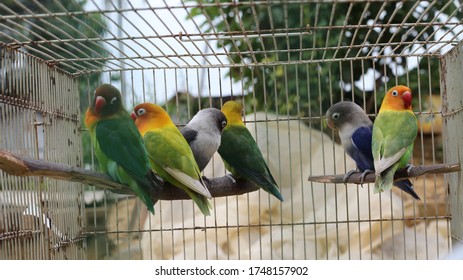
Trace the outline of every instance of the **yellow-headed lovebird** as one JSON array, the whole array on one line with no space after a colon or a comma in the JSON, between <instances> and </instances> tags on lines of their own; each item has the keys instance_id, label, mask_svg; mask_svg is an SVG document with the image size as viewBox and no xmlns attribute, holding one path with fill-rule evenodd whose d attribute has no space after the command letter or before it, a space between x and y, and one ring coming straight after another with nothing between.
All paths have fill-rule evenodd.
<instances>
[{"instance_id":1,"label":"yellow-headed lovebird","mask_svg":"<svg viewBox=\"0 0 463 280\"><path fill-rule=\"evenodd\" d=\"M189 144L199 168L202 172L207 165L214 154L220 146L221 138L221 134L227 123L225 115L219 110L215 108L206 108L199 111L191 120L187 125L180 130L183 135Z\"/></svg>"},{"instance_id":2,"label":"yellow-headed lovebird","mask_svg":"<svg viewBox=\"0 0 463 280\"><path fill-rule=\"evenodd\" d=\"M159 192L162 186L151 179L155 178L150 166L147 151L145 147L141 136L129 114L124 108L122 103L120 90L111 85L107 84L103 84L95 90L93 101L87 110L85 118L85 124L89 131L101 171L107 174L114 180L122 184L130 186L133 191L145 204L150 212L154 214L154 203L151 197L150 193L153 189Z\"/></svg>"},{"instance_id":3,"label":"yellow-headed lovebird","mask_svg":"<svg viewBox=\"0 0 463 280\"><path fill-rule=\"evenodd\" d=\"M210 215L210 204L207 198L212 198L210 193L202 179L200 171L190 147L185 139L173 122L166 111L161 107L155 104L147 103L143 103L136 106L132 114L133 119L144 140L146 148L148 152L152 169L164 180L179 188L183 189L192 199L200 209L204 215Z\"/></svg>"},{"instance_id":4,"label":"yellow-headed lovebird","mask_svg":"<svg viewBox=\"0 0 463 280\"><path fill-rule=\"evenodd\" d=\"M372 149L376 178L374 192L380 192L391 189L393 185L394 175L397 170L409 166L409 163L418 129L416 116L414 114L411 107L412 97L411 91L407 86L400 85L391 88L386 94L382 102L380 109L373 126L372 137Z\"/></svg>"},{"instance_id":5,"label":"yellow-headed lovebird","mask_svg":"<svg viewBox=\"0 0 463 280\"><path fill-rule=\"evenodd\" d=\"M283 202L283 198L275 181L267 165L257 144L251 134L242 121L242 105L234 101L228 101L223 105L222 110L226 117L228 122L227 126L223 129L220 146L218 152L223 160L227 170L231 172L234 177L243 177L252 182L277 198Z\"/></svg>"}]
</instances>

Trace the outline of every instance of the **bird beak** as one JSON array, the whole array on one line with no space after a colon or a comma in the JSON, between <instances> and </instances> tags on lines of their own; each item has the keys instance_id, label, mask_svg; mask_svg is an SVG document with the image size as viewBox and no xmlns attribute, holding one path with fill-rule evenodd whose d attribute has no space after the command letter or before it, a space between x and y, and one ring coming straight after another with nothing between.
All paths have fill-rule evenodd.
<instances>
[{"instance_id":1,"label":"bird beak","mask_svg":"<svg viewBox=\"0 0 463 280\"><path fill-rule=\"evenodd\" d=\"M94 110L96 114L99 114L101 110L106 104L106 99L101 96L96 96L95 99L94 106Z\"/></svg>"},{"instance_id":2,"label":"bird beak","mask_svg":"<svg viewBox=\"0 0 463 280\"><path fill-rule=\"evenodd\" d=\"M331 122L333 121L329 119L328 118L326 122L328 127L332 129L336 129L333 122Z\"/></svg>"},{"instance_id":3,"label":"bird beak","mask_svg":"<svg viewBox=\"0 0 463 280\"><path fill-rule=\"evenodd\" d=\"M411 106L412 100L412 96L410 91L405 91L402 95L402 100L404 101L405 107L406 108L410 108Z\"/></svg>"},{"instance_id":4,"label":"bird beak","mask_svg":"<svg viewBox=\"0 0 463 280\"><path fill-rule=\"evenodd\" d=\"M131 118L135 121L137 117L135 113L133 111L130 116L131 116Z\"/></svg>"}]
</instances>

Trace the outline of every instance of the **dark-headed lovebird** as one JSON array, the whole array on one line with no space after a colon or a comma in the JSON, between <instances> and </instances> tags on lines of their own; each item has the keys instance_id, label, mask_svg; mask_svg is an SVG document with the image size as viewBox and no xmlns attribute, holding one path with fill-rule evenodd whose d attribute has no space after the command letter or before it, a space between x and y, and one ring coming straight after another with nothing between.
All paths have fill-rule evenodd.
<instances>
[{"instance_id":1,"label":"dark-headed lovebird","mask_svg":"<svg viewBox=\"0 0 463 280\"><path fill-rule=\"evenodd\" d=\"M225 115L219 110L215 108L206 108L201 110L191 119L189 123L180 130L183 135L189 144L194 156L200 170L203 171L220 145L221 141L221 134L227 123Z\"/></svg>"},{"instance_id":2,"label":"dark-headed lovebird","mask_svg":"<svg viewBox=\"0 0 463 280\"><path fill-rule=\"evenodd\" d=\"M411 90L406 86L400 85L391 88L386 94L382 102L378 115L375 120L372 133L372 150L374 162L376 178L374 192L381 192L392 188L394 176L396 170L407 167L411 167L409 163L413 149L414 141L417 135L418 127L416 117L411 108L412 98Z\"/></svg>"},{"instance_id":3,"label":"dark-headed lovebird","mask_svg":"<svg viewBox=\"0 0 463 280\"><path fill-rule=\"evenodd\" d=\"M355 162L359 171L363 172L362 176L362 180L367 173L374 171L374 164L372 150L372 132L373 124L362 108L354 102L346 101L341 101L331 106L326 112L327 126L334 130L338 130L342 145L345 151ZM393 183L393 184L416 199L421 200L414 190L412 183L407 179ZM346 175L346 179L353 172L348 172Z\"/></svg>"},{"instance_id":4,"label":"dark-headed lovebird","mask_svg":"<svg viewBox=\"0 0 463 280\"><path fill-rule=\"evenodd\" d=\"M213 198L203 182L199 168L195 160L191 149L183 136L175 125L166 111L158 105L150 103L143 103L135 106L132 116L138 129L143 137L149 156L151 165L153 169L162 179L167 181L173 185L182 189L187 193L200 209L204 215L210 215L210 210L211 206L207 198Z\"/></svg>"},{"instance_id":5,"label":"dark-headed lovebird","mask_svg":"<svg viewBox=\"0 0 463 280\"><path fill-rule=\"evenodd\" d=\"M150 190L154 187L156 191L160 191L161 187L159 184L152 180L155 176L150 167L147 151L145 147L141 136L129 114L124 108L122 103L120 91L112 85L104 84L95 89L94 98L87 111L85 118L85 124L89 131L101 171L107 174L114 180L122 184L128 185L133 191L144 203L150 212L154 214L154 203L150 195Z\"/></svg>"},{"instance_id":6,"label":"dark-headed lovebird","mask_svg":"<svg viewBox=\"0 0 463 280\"><path fill-rule=\"evenodd\" d=\"M222 110L226 117L228 122L227 126L223 129L220 146L218 152L223 160L227 170L231 172L234 177L243 177L252 182L277 198L283 202L283 198L279 191L278 186L273 177L267 165L257 144L249 131L242 121L242 105L235 101L228 101L223 105Z\"/></svg>"}]
</instances>

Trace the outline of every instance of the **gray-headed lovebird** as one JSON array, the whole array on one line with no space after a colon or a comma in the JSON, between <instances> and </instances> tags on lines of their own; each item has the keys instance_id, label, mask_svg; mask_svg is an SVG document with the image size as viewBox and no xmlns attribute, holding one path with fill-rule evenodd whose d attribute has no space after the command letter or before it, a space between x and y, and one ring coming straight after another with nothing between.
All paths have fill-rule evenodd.
<instances>
[{"instance_id":1,"label":"gray-headed lovebird","mask_svg":"<svg viewBox=\"0 0 463 280\"><path fill-rule=\"evenodd\" d=\"M331 106L326 112L327 126L334 130L338 130L342 145L345 151L355 162L359 171L363 172L362 176L362 180L367 173L374 171L374 164L372 150L372 132L373 124L362 108L354 102L346 101L341 101ZM414 190L412 183L407 179L393 183L393 184L416 199L421 200ZM346 179L353 172L351 171L346 174Z\"/></svg>"},{"instance_id":2,"label":"gray-headed lovebird","mask_svg":"<svg viewBox=\"0 0 463 280\"><path fill-rule=\"evenodd\" d=\"M225 115L219 110L215 108L206 108L197 112L197 114L191 119L189 123L180 130L190 146L196 161L200 170L203 171L216 151L219 147L221 142L221 134L227 123Z\"/></svg>"}]
</instances>

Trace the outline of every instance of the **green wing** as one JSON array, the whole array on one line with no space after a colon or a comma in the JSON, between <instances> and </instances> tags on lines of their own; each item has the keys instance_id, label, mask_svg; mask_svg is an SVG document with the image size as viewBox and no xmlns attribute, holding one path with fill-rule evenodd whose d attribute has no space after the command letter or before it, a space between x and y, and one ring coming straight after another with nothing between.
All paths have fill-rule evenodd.
<instances>
[{"instance_id":1,"label":"green wing","mask_svg":"<svg viewBox=\"0 0 463 280\"><path fill-rule=\"evenodd\" d=\"M152 167L159 175L172 184L184 190L195 203L204 215L210 215L210 210L211 206L208 200L211 196L210 192L203 184L200 171L190 147L184 137L176 127L167 127L160 130L155 130L147 132L144 136L145 144L149 154L149 157L153 163Z\"/></svg>"},{"instance_id":2,"label":"green wing","mask_svg":"<svg viewBox=\"0 0 463 280\"><path fill-rule=\"evenodd\" d=\"M410 152L417 134L418 129L415 115L407 111L400 112L392 111L386 111L379 115L375 121L372 134L372 148L375 165L375 169L377 174L385 170L397 162L407 161L408 163L409 158L402 160L404 154L409 156Z\"/></svg>"},{"instance_id":3,"label":"green wing","mask_svg":"<svg viewBox=\"0 0 463 280\"><path fill-rule=\"evenodd\" d=\"M150 180L151 172L151 168L149 164L148 155L142 139L132 119L127 115L123 115L117 118L108 119L100 121L96 126L95 131L95 151L99 161L101 169L115 180L121 183L129 185L139 198L143 200L151 212L154 212L154 204L150 197L150 190L155 184Z\"/></svg>"},{"instance_id":4,"label":"green wing","mask_svg":"<svg viewBox=\"0 0 463 280\"><path fill-rule=\"evenodd\" d=\"M233 175L243 177L253 182L282 201L284 200L278 189L278 187L268 167L256 142L246 127L239 125L229 125L222 131L221 143L218 152L225 163L227 168Z\"/></svg>"},{"instance_id":5,"label":"green wing","mask_svg":"<svg viewBox=\"0 0 463 280\"><path fill-rule=\"evenodd\" d=\"M96 127L96 138L102 153L103 153L110 159L114 161L132 174L136 176L142 177L146 176L150 168L147 151L143 144L143 140L136 127L132 119L128 116L119 118L109 119L101 121Z\"/></svg>"},{"instance_id":6,"label":"green wing","mask_svg":"<svg viewBox=\"0 0 463 280\"><path fill-rule=\"evenodd\" d=\"M161 130L150 131L145 134L144 138L149 155L154 161L162 166L174 168L182 171L189 176L196 179L200 178L199 168L197 168L191 163L195 161L191 149L182 135L176 127L168 127Z\"/></svg>"},{"instance_id":7,"label":"green wing","mask_svg":"<svg viewBox=\"0 0 463 280\"><path fill-rule=\"evenodd\" d=\"M202 181L201 173L195 159L190 147L184 137L176 127L172 126L161 129L149 131L144 135L145 145L148 151L150 159L156 164L152 168L162 177L179 187L187 187L207 197L211 198L209 191L204 185Z\"/></svg>"}]
</instances>

